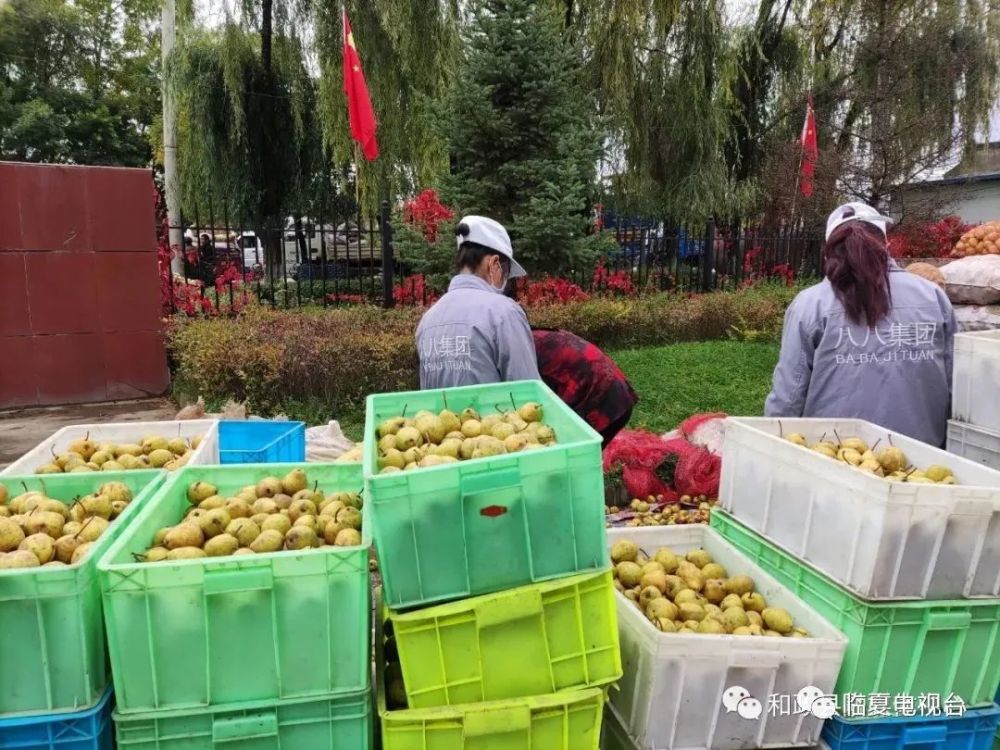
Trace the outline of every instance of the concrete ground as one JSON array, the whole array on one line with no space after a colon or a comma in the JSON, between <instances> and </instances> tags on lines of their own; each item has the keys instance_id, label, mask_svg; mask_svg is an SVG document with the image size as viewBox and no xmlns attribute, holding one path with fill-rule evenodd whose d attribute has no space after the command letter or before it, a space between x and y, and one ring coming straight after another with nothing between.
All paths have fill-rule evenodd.
<instances>
[{"instance_id":1,"label":"concrete ground","mask_svg":"<svg viewBox=\"0 0 1000 750\"><path fill-rule=\"evenodd\" d=\"M177 413L178 407L168 399L159 398L131 401L0 411L0 468L6 466L37 445L57 430L68 425L97 423L108 421L151 421L172 420Z\"/></svg>"}]
</instances>

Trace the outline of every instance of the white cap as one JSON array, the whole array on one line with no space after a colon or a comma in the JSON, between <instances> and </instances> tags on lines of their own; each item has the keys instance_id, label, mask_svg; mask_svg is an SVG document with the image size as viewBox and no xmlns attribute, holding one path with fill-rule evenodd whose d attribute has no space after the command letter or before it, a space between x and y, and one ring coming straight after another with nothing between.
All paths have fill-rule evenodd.
<instances>
[{"instance_id":1,"label":"white cap","mask_svg":"<svg viewBox=\"0 0 1000 750\"><path fill-rule=\"evenodd\" d=\"M856 220L868 223L880 229L883 235L887 235L887 227L894 222L892 218L879 214L873 207L861 202L850 202L840 206L829 215L826 226L826 239L829 239L834 230L844 223Z\"/></svg>"},{"instance_id":2,"label":"white cap","mask_svg":"<svg viewBox=\"0 0 1000 750\"><path fill-rule=\"evenodd\" d=\"M465 242L472 242L495 251L510 260L510 278L519 278L525 276L526 272L521 265L514 260L512 244L507 231L500 223L490 218L474 215L470 215L462 218L459 224L460 228L463 224L469 231L465 234L456 233L456 240L459 247Z\"/></svg>"}]
</instances>

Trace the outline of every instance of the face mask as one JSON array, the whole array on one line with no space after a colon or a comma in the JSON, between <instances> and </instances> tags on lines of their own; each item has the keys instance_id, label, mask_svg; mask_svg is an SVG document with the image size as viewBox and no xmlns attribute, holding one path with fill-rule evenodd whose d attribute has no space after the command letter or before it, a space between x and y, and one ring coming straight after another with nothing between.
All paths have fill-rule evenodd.
<instances>
[{"instance_id":1,"label":"face mask","mask_svg":"<svg viewBox=\"0 0 1000 750\"><path fill-rule=\"evenodd\" d=\"M503 293L506 287L508 281L508 277L503 271L502 266L497 265L501 271L501 282L499 286L493 285L493 288L500 293Z\"/></svg>"}]
</instances>

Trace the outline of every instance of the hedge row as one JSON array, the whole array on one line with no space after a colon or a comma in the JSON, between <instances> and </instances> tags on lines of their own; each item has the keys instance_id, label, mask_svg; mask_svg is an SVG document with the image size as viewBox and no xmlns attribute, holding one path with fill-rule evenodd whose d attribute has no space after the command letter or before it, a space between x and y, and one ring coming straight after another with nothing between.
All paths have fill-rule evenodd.
<instances>
[{"instance_id":1,"label":"hedge row","mask_svg":"<svg viewBox=\"0 0 1000 750\"><path fill-rule=\"evenodd\" d=\"M418 309L383 311L372 306L308 311L275 311L253 306L234 318L195 319L173 324L168 342L174 369L175 390L180 398L204 397L209 404L219 404L230 398L246 402L255 413L268 415L293 402L326 405L330 413L357 407L368 394L417 387L417 358L413 335L422 311ZM731 337L759 340L774 339L780 332L783 313L796 290L770 286L738 292L723 292L689 297L658 295L625 300L600 299L530 308L527 312L533 325L570 330L606 349L614 349Z\"/></svg>"}]
</instances>

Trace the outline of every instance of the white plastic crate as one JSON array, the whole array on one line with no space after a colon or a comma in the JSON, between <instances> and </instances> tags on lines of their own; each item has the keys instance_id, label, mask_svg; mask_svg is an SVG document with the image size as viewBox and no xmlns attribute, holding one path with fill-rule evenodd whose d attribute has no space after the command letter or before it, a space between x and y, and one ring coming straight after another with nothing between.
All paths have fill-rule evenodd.
<instances>
[{"instance_id":1,"label":"white plastic crate","mask_svg":"<svg viewBox=\"0 0 1000 750\"><path fill-rule=\"evenodd\" d=\"M952 396L952 417L956 420L1000 432L1000 399L995 398L990 392L1000 381L1000 330L957 333L954 340L954 362Z\"/></svg>"},{"instance_id":2,"label":"white plastic crate","mask_svg":"<svg viewBox=\"0 0 1000 750\"><path fill-rule=\"evenodd\" d=\"M826 694L832 694L848 643L844 635L708 526L699 525L609 529L609 545L624 538L634 541L651 556L657 547L668 546L679 554L703 546L731 575L748 574L770 605L786 608L798 626L808 629L811 638L798 638L664 633L656 629L631 601L616 591L624 677L610 695L611 707L640 750L720 750L812 746L818 742L823 722L810 714L779 710L768 712L769 696L788 695L794 710L798 691L812 685ZM723 693L733 687L743 687L760 702L763 710L758 719L747 719L723 705Z\"/></svg>"},{"instance_id":3,"label":"white plastic crate","mask_svg":"<svg viewBox=\"0 0 1000 750\"><path fill-rule=\"evenodd\" d=\"M1000 472L860 420L739 418L727 420L719 503L740 521L860 596L870 600L977 597L996 597L1000 591ZM913 484L886 481L781 438L797 431L811 443L825 436L831 439L857 437L880 447L891 444L902 449L913 466L948 465L955 473L957 485Z\"/></svg>"},{"instance_id":4,"label":"white plastic crate","mask_svg":"<svg viewBox=\"0 0 1000 750\"><path fill-rule=\"evenodd\" d=\"M1000 432L996 432L953 420L948 422L947 441L947 451L995 469L1000 470Z\"/></svg>"},{"instance_id":5,"label":"white plastic crate","mask_svg":"<svg viewBox=\"0 0 1000 750\"><path fill-rule=\"evenodd\" d=\"M176 420L152 422L114 422L93 424L73 425L62 428L0 472L2 476L32 475L37 467L51 461L53 453L64 452L73 440L86 437L97 442L137 442L147 436L156 435L168 438L180 437L189 439L200 435L201 441L187 465L212 465L220 463L218 420Z\"/></svg>"}]
</instances>

